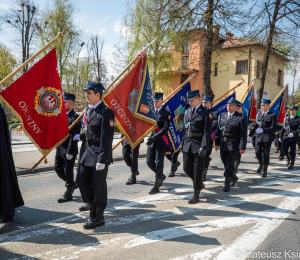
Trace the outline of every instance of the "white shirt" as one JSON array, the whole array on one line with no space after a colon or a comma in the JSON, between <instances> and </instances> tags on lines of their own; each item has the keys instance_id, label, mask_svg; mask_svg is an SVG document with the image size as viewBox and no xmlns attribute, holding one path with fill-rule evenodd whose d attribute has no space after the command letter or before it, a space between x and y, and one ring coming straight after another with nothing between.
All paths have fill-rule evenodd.
<instances>
[{"instance_id":1,"label":"white shirt","mask_svg":"<svg viewBox=\"0 0 300 260\"><path fill-rule=\"evenodd\" d=\"M262 116L265 116L269 111L270 110L267 111L262 113Z\"/></svg>"},{"instance_id":2,"label":"white shirt","mask_svg":"<svg viewBox=\"0 0 300 260\"><path fill-rule=\"evenodd\" d=\"M230 114L228 111L228 118L231 118L235 112L234 110L234 112Z\"/></svg>"},{"instance_id":3,"label":"white shirt","mask_svg":"<svg viewBox=\"0 0 300 260\"><path fill-rule=\"evenodd\" d=\"M296 116L290 116L290 119L292 119Z\"/></svg>"},{"instance_id":4,"label":"white shirt","mask_svg":"<svg viewBox=\"0 0 300 260\"><path fill-rule=\"evenodd\" d=\"M197 106L196 105L194 112L197 111L198 108L200 107L201 103Z\"/></svg>"},{"instance_id":5,"label":"white shirt","mask_svg":"<svg viewBox=\"0 0 300 260\"><path fill-rule=\"evenodd\" d=\"M156 115L158 112L159 114L160 109L161 111L162 105L160 108L156 109L155 110Z\"/></svg>"},{"instance_id":6,"label":"white shirt","mask_svg":"<svg viewBox=\"0 0 300 260\"><path fill-rule=\"evenodd\" d=\"M72 109L69 111L65 113L68 115L70 113Z\"/></svg>"},{"instance_id":7,"label":"white shirt","mask_svg":"<svg viewBox=\"0 0 300 260\"><path fill-rule=\"evenodd\" d=\"M96 107L102 103L102 99L101 101L94 105L90 106L91 107L95 109L96 109Z\"/></svg>"}]
</instances>

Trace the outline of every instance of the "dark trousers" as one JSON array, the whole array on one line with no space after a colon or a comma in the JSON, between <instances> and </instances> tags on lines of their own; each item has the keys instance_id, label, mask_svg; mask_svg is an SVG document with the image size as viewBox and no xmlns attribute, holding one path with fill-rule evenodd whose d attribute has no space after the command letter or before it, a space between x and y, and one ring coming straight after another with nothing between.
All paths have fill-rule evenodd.
<instances>
[{"instance_id":1,"label":"dark trousers","mask_svg":"<svg viewBox=\"0 0 300 260\"><path fill-rule=\"evenodd\" d=\"M207 152L205 158L205 168L208 168L210 163L210 157L213 147L213 141L211 138L210 140Z\"/></svg>"},{"instance_id":2,"label":"dark trousers","mask_svg":"<svg viewBox=\"0 0 300 260\"><path fill-rule=\"evenodd\" d=\"M171 143L171 154L167 154L165 155L167 159L173 163L176 163L178 160L178 158L180 151L179 149L177 152L175 152L173 147Z\"/></svg>"},{"instance_id":3,"label":"dark trousers","mask_svg":"<svg viewBox=\"0 0 300 260\"><path fill-rule=\"evenodd\" d=\"M264 164L269 164L270 156L270 150L272 142L256 142L255 145L255 151L257 158L259 161L263 159L264 159Z\"/></svg>"},{"instance_id":4,"label":"dark trousers","mask_svg":"<svg viewBox=\"0 0 300 260\"><path fill-rule=\"evenodd\" d=\"M241 154L239 152L238 155L236 159L236 161L240 163L241 159Z\"/></svg>"},{"instance_id":5,"label":"dark trousers","mask_svg":"<svg viewBox=\"0 0 300 260\"><path fill-rule=\"evenodd\" d=\"M131 172L134 173L136 173L138 170L138 160L140 144L138 144L133 150L130 145L131 144L123 144L123 148L122 151L124 160L128 167L129 166L131 168Z\"/></svg>"},{"instance_id":6,"label":"dark trousers","mask_svg":"<svg viewBox=\"0 0 300 260\"><path fill-rule=\"evenodd\" d=\"M104 169L100 171L96 171L96 168L94 167L85 166L79 163L78 165L76 183L78 184L81 195L85 203L89 203L93 201L97 207L105 209L107 205L107 184L106 180L108 169L107 164ZM91 188L94 187L94 190Z\"/></svg>"},{"instance_id":7,"label":"dark trousers","mask_svg":"<svg viewBox=\"0 0 300 260\"><path fill-rule=\"evenodd\" d=\"M252 143L254 149L255 147L255 143L256 137L254 135L252 138Z\"/></svg>"},{"instance_id":8,"label":"dark trousers","mask_svg":"<svg viewBox=\"0 0 300 260\"><path fill-rule=\"evenodd\" d=\"M220 150L220 153L221 159L224 165L225 170L224 172L224 176L227 177L232 177L234 174L234 164L238 156L239 152L239 150L233 151L224 151Z\"/></svg>"},{"instance_id":9,"label":"dark trousers","mask_svg":"<svg viewBox=\"0 0 300 260\"><path fill-rule=\"evenodd\" d=\"M156 145L155 143L152 145L147 147L147 158L146 160L147 164L152 171L155 172L155 176L158 180L159 179L163 176L164 160L165 154L167 147L166 145Z\"/></svg>"},{"instance_id":10,"label":"dark trousers","mask_svg":"<svg viewBox=\"0 0 300 260\"><path fill-rule=\"evenodd\" d=\"M291 160L295 161L296 153L296 142L289 142L285 141L285 138L282 142L282 150L284 155L287 156L289 153L291 157ZM290 153L289 151L290 148Z\"/></svg>"},{"instance_id":11,"label":"dark trousers","mask_svg":"<svg viewBox=\"0 0 300 260\"><path fill-rule=\"evenodd\" d=\"M74 173L73 169L74 169L75 160L76 156L74 154L73 157L71 160L67 160L66 157L55 156L55 162L54 167L55 171L60 178L66 182L65 185L67 188L68 186L72 186L75 184L74 179Z\"/></svg>"},{"instance_id":12,"label":"dark trousers","mask_svg":"<svg viewBox=\"0 0 300 260\"><path fill-rule=\"evenodd\" d=\"M191 153L189 150L189 153L183 152L183 167L184 171L193 181L193 185L194 189L198 189L198 190L202 188L202 178L205 162L205 157L200 157L199 158L198 153Z\"/></svg>"}]
</instances>

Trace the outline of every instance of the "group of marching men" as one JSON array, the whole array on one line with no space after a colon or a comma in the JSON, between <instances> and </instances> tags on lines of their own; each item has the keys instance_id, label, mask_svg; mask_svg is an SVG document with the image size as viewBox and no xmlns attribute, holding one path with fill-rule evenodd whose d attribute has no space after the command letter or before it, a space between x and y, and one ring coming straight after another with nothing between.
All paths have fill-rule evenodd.
<instances>
[{"instance_id":1,"label":"group of marching men","mask_svg":"<svg viewBox=\"0 0 300 260\"><path fill-rule=\"evenodd\" d=\"M107 205L107 184L106 179L108 171L108 167L112 162L112 145L114 133L114 112L104 104L101 99L104 88L100 82L89 81L84 89L89 106L85 108L85 126L84 133L80 134L81 124L79 123L71 130L69 138L57 148L55 160L55 170L60 178L65 181L66 191L62 197L58 199L59 203L71 201L74 190L78 188L85 204L80 207L80 211L90 211L90 216L87 222L82 226L86 229L92 229L105 224L104 217L104 211ZM198 89L187 92L187 97L190 107L186 110L184 119L185 131L181 148L183 155L183 170L193 181L194 192L188 203L193 204L199 202L200 191L204 188L213 146L216 150L220 150L220 155L224 168L225 183L223 191L228 193L238 180L237 172L241 157L245 152L247 141L247 118L242 113L242 103L234 99L230 99L227 104L227 112L220 114L212 108L213 96L203 96L202 100ZM168 147L167 141L171 115L163 105L163 93L153 93L153 99L157 124L159 131L153 131L147 141L147 165L155 174L155 182L148 194L154 194L158 193L166 177L163 173L164 169L164 158L167 157L171 162L171 170L168 177L174 177L179 165L178 158L179 150L175 151L171 147L171 155L166 155ZM270 107L270 100L263 99L261 103L261 110L257 116L257 121L252 125L250 132L259 164L258 173L262 173L262 177L267 177L267 171L271 145L275 137L277 118L275 114L269 111ZM280 137L282 154L288 157L289 169L292 169L295 161L296 142L300 131L300 119L296 115L298 107L292 106L290 110L290 115L287 114ZM123 145L123 156L126 163L131 169L131 174L126 185L136 184L136 179L139 174L138 167L138 160L140 144L133 149L125 138ZM69 93L64 93L64 100L69 126L79 117L72 109L76 96ZM78 151L77 143L80 139L82 143L78 160L76 181L74 181L73 168Z\"/></svg>"}]
</instances>

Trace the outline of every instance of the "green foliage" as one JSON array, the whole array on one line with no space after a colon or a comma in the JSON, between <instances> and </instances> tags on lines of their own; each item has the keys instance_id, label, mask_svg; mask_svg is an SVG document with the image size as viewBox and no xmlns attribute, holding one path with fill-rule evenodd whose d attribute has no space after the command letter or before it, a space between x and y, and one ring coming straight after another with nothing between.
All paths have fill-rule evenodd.
<instances>
[{"instance_id":1,"label":"green foliage","mask_svg":"<svg viewBox=\"0 0 300 260\"><path fill-rule=\"evenodd\" d=\"M0 45L0 80L4 79L7 76L13 71L16 66L17 63L16 60L13 55L8 48L4 45ZM6 82L6 85L8 85L12 83L13 79L9 80L11 81Z\"/></svg>"}]
</instances>

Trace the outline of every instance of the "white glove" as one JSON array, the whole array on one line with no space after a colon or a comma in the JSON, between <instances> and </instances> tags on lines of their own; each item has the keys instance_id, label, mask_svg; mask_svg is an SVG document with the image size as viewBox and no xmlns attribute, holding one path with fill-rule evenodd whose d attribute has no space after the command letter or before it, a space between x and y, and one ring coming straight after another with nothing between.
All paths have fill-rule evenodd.
<instances>
[{"instance_id":1,"label":"white glove","mask_svg":"<svg viewBox=\"0 0 300 260\"><path fill-rule=\"evenodd\" d=\"M263 129L261 128L257 128L256 130L256 134L257 132L258 134L263 132Z\"/></svg>"},{"instance_id":2,"label":"white glove","mask_svg":"<svg viewBox=\"0 0 300 260\"><path fill-rule=\"evenodd\" d=\"M76 140L80 140L80 134L76 134L75 136L74 134L73 140L75 141Z\"/></svg>"},{"instance_id":3,"label":"white glove","mask_svg":"<svg viewBox=\"0 0 300 260\"><path fill-rule=\"evenodd\" d=\"M96 170L99 171L104 169L105 168L105 164L99 163L97 163L96 166Z\"/></svg>"},{"instance_id":4,"label":"white glove","mask_svg":"<svg viewBox=\"0 0 300 260\"><path fill-rule=\"evenodd\" d=\"M289 133L288 136L289 137L294 137L294 134L293 133Z\"/></svg>"},{"instance_id":5,"label":"white glove","mask_svg":"<svg viewBox=\"0 0 300 260\"><path fill-rule=\"evenodd\" d=\"M281 138L279 138L279 142L282 142Z\"/></svg>"},{"instance_id":6,"label":"white glove","mask_svg":"<svg viewBox=\"0 0 300 260\"><path fill-rule=\"evenodd\" d=\"M67 160L71 160L73 157L74 156L70 154L66 154L66 156Z\"/></svg>"}]
</instances>

